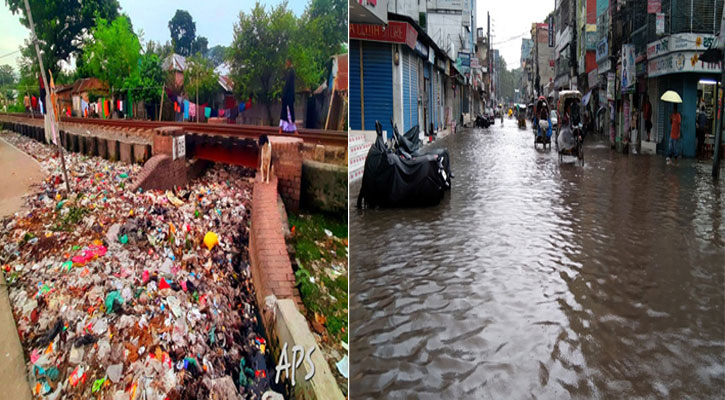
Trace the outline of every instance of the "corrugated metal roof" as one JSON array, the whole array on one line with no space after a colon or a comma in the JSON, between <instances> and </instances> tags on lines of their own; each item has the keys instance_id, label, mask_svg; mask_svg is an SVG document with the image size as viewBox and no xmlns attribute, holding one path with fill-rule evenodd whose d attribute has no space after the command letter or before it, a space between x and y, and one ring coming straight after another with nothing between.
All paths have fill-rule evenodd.
<instances>
[{"instance_id":1,"label":"corrugated metal roof","mask_svg":"<svg viewBox=\"0 0 725 400\"><path fill-rule=\"evenodd\" d=\"M166 58L162 64L162 68L166 71L179 71L183 72L186 68L186 61L185 57L175 53L173 53Z\"/></svg>"}]
</instances>

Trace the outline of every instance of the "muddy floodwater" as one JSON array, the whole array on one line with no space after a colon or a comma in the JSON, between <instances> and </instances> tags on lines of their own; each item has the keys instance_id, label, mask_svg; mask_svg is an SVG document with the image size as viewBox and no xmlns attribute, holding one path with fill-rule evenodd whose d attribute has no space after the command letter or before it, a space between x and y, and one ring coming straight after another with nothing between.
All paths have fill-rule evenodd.
<instances>
[{"instance_id":1,"label":"muddy floodwater","mask_svg":"<svg viewBox=\"0 0 725 400\"><path fill-rule=\"evenodd\" d=\"M725 398L725 176L715 185L710 176L711 166L686 159L676 167L665 166L664 156L629 156L610 151L607 144L587 137L584 166L559 163L553 151L534 150L532 129L518 130L515 121L506 119L504 127L461 131L436 143L449 148L454 179L452 191L439 206L431 208L357 211L354 206L360 183L351 185L350 250L351 398L487 399L646 398Z\"/></svg>"}]
</instances>

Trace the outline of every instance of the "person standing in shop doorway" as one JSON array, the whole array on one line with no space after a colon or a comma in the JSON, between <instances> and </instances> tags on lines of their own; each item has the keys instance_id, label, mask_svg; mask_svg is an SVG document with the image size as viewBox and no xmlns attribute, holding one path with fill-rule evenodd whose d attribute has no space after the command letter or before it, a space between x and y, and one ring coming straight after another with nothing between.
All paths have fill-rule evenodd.
<instances>
[{"instance_id":1,"label":"person standing in shop doorway","mask_svg":"<svg viewBox=\"0 0 725 400\"><path fill-rule=\"evenodd\" d=\"M645 97L645 102L643 108L643 115L645 122L645 128L647 135L647 141L651 141L651 130L653 126L652 121L652 106L649 100L649 96L647 94Z\"/></svg>"},{"instance_id":2,"label":"person standing in shop doorway","mask_svg":"<svg viewBox=\"0 0 725 400\"><path fill-rule=\"evenodd\" d=\"M700 112L698 113L697 124L697 131L696 129L697 137L697 155L702 155L703 148L706 131L707 123L707 115L705 110L705 106L701 106Z\"/></svg>"},{"instance_id":3,"label":"person standing in shop doorway","mask_svg":"<svg viewBox=\"0 0 725 400\"><path fill-rule=\"evenodd\" d=\"M294 103L295 99L295 72L290 58L288 57L285 62L285 67L287 71L285 83L282 93L282 107L280 117L279 134L283 133L281 132L298 134L296 125L295 124Z\"/></svg>"},{"instance_id":4,"label":"person standing in shop doorway","mask_svg":"<svg viewBox=\"0 0 725 400\"><path fill-rule=\"evenodd\" d=\"M671 158L674 157L673 165L677 165L678 158L679 152L680 132L681 124L681 116L677 108L677 104L673 104L674 108L672 113L670 116L671 128L667 161L668 166L671 162Z\"/></svg>"}]
</instances>

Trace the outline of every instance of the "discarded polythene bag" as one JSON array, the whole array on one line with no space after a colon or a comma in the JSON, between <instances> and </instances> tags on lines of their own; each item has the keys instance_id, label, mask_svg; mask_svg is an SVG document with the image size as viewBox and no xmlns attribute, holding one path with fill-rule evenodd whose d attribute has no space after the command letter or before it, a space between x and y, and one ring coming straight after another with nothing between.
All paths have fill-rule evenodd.
<instances>
[{"instance_id":1,"label":"discarded polythene bag","mask_svg":"<svg viewBox=\"0 0 725 400\"><path fill-rule=\"evenodd\" d=\"M4 220L0 227L0 265L8 281L14 282L8 288L21 342L29 359L28 368L32 391L44 399L79 398L125 399L208 398L215 393L204 384L213 380L225 389L235 388L238 397L258 399L270 386L265 364L260 367L262 340L256 340L259 324L249 266L248 246L252 188L249 179L254 173L240 168L215 166L197 180L167 196L164 191L131 192L124 188L140 171L140 167L69 153L66 158L76 193L58 198L64 185L57 156L44 145L9 134L12 143L38 160L50 174L40 185L37 193L27 198L28 211ZM245 361L247 386L235 379L241 361ZM56 205L64 198L68 200L56 211ZM183 382L184 394L179 389Z\"/></svg>"}]
</instances>

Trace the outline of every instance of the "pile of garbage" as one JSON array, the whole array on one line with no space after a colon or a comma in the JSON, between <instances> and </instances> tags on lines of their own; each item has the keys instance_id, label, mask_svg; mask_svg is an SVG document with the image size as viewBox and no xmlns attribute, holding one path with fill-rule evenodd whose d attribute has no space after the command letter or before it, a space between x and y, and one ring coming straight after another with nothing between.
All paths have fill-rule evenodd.
<instances>
[{"instance_id":1,"label":"pile of garbage","mask_svg":"<svg viewBox=\"0 0 725 400\"><path fill-rule=\"evenodd\" d=\"M102 398L115 400L278 398L282 396L270 390L270 369L266 368L266 341L260 332L247 252L251 201L250 171L235 167L214 166L202 177L177 191L139 191L133 194L125 188L141 166L116 163L71 153L65 155L73 193L66 193L55 148L7 131L0 136L37 159L49 175L26 200L27 210L0 221L0 264L9 287L12 308L28 364L28 374L34 396L43 399L76 398Z\"/></svg>"}]
</instances>

